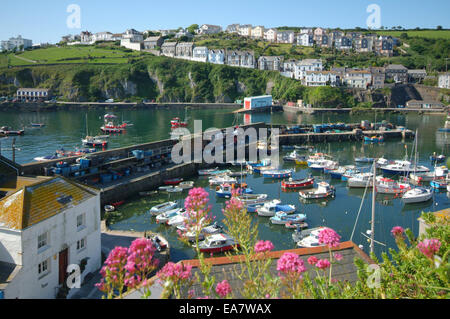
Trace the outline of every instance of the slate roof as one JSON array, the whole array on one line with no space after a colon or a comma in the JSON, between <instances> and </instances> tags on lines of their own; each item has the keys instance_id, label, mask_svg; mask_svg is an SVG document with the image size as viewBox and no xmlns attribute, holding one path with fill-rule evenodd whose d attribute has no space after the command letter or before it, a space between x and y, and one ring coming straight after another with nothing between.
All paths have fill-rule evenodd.
<instances>
[{"instance_id":1,"label":"slate roof","mask_svg":"<svg viewBox=\"0 0 450 319\"><path fill-rule=\"evenodd\" d=\"M332 251L337 252L343 255L343 259L333 266L332 277L340 281L347 281L354 284L358 279L357 273L357 269L354 263L356 257L360 258L369 265L375 263L360 249L352 242L343 242L338 249ZM233 256L233 259L226 257L209 258L205 260L212 263L211 276L216 276L216 283L220 282L225 279L230 283L233 293L233 298L242 298L238 291L243 287L242 281L235 277L235 270L240 271L240 265L236 262L240 256ZM315 247L313 248L304 248L280 251L275 251L270 253L270 258L272 258L272 263L270 267L270 272L275 276L279 273L276 269L277 265L277 260L286 252L297 253L304 262L310 277L314 278L316 275L315 271L311 271L313 266L309 265L306 260L311 256L315 256L319 259L325 258L329 259L329 253L326 247ZM194 267L192 271L193 273L193 278L196 278L196 273L200 274L200 279L204 278L198 268L198 260L184 260L183 264L190 264ZM188 290L194 290L194 297L203 296L202 291L201 283L196 282Z\"/></svg>"},{"instance_id":2,"label":"slate roof","mask_svg":"<svg viewBox=\"0 0 450 319\"><path fill-rule=\"evenodd\" d=\"M88 189L70 181L62 177L53 177L55 178L36 179L20 185L16 191L0 200L0 226L12 229L21 230L29 227L55 215L73 205L75 206L97 195L94 190Z\"/></svg>"}]
</instances>

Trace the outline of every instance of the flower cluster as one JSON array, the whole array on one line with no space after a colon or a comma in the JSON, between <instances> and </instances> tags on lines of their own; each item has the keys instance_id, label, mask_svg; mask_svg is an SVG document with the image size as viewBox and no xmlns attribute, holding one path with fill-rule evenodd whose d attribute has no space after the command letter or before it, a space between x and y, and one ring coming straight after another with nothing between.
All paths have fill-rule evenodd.
<instances>
[{"instance_id":1,"label":"flower cluster","mask_svg":"<svg viewBox=\"0 0 450 319\"><path fill-rule=\"evenodd\" d=\"M304 265L304 260L300 259L298 255L294 253L286 252L278 259L277 264L277 269L278 271L286 274L291 273L302 273L306 271L306 269Z\"/></svg>"},{"instance_id":2,"label":"flower cluster","mask_svg":"<svg viewBox=\"0 0 450 319\"><path fill-rule=\"evenodd\" d=\"M274 246L271 241L266 241L260 240L255 244L254 251L257 253L269 252L269 251L273 250Z\"/></svg>"},{"instance_id":3,"label":"flower cluster","mask_svg":"<svg viewBox=\"0 0 450 319\"><path fill-rule=\"evenodd\" d=\"M194 188L189 191L189 195L185 200L185 204L184 204L186 212L184 214L186 217L184 224L187 232L199 233L203 227L209 224L213 219L210 215L211 205L208 205L209 199L209 195L207 191L202 188ZM183 237L183 233L179 232L180 237Z\"/></svg>"},{"instance_id":4,"label":"flower cluster","mask_svg":"<svg viewBox=\"0 0 450 319\"><path fill-rule=\"evenodd\" d=\"M97 288L103 292L106 292L123 287L125 278L125 266L127 263L127 257L128 249L125 247L116 246L110 253L107 258L103 267L101 268L100 273L102 277L101 281L95 285Z\"/></svg>"},{"instance_id":5,"label":"flower cluster","mask_svg":"<svg viewBox=\"0 0 450 319\"><path fill-rule=\"evenodd\" d=\"M397 238L399 236L403 236L404 232L404 229L400 226L396 226L392 228L391 233L393 236Z\"/></svg>"},{"instance_id":6,"label":"flower cluster","mask_svg":"<svg viewBox=\"0 0 450 319\"><path fill-rule=\"evenodd\" d=\"M127 265L126 263L125 268L127 272L125 283L128 287L134 287L139 284L155 269L156 269L159 263L159 260L153 258L156 249L154 245L151 240L144 238L139 238L134 240L128 249Z\"/></svg>"},{"instance_id":7,"label":"flower cluster","mask_svg":"<svg viewBox=\"0 0 450 319\"><path fill-rule=\"evenodd\" d=\"M310 265L315 265L318 261L318 259L314 256L312 256L308 258L307 261Z\"/></svg>"},{"instance_id":8,"label":"flower cluster","mask_svg":"<svg viewBox=\"0 0 450 319\"><path fill-rule=\"evenodd\" d=\"M338 247L340 242L340 238L341 238L333 229L329 228L324 228L319 234L319 243L327 245L330 248L334 247Z\"/></svg>"},{"instance_id":9,"label":"flower cluster","mask_svg":"<svg viewBox=\"0 0 450 319\"><path fill-rule=\"evenodd\" d=\"M320 259L320 261L319 259L315 265L318 268L324 270L328 268L329 266L330 268L330 261L327 259Z\"/></svg>"},{"instance_id":10,"label":"flower cluster","mask_svg":"<svg viewBox=\"0 0 450 319\"><path fill-rule=\"evenodd\" d=\"M425 255L428 258L433 259L434 255L439 251L441 244L439 240L437 239L424 239L423 241L418 243L417 247L421 253Z\"/></svg>"},{"instance_id":11,"label":"flower cluster","mask_svg":"<svg viewBox=\"0 0 450 319\"><path fill-rule=\"evenodd\" d=\"M231 286L230 285L227 280L223 280L222 282L218 283L215 290L218 295L222 298L224 298L232 292Z\"/></svg>"},{"instance_id":12,"label":"flower cluster","mask_svg":"<svg viewBox=\"0 0 450 319\"><path fill-rule=\"evenodd\" d=\"M170 280L173 282L177 282L189 279L191 275L192 266L190 265L185 265L182 263L178 263L168 262L158 273L157 275L160 279L165 281Z\"/></svg>"}]
</instances>

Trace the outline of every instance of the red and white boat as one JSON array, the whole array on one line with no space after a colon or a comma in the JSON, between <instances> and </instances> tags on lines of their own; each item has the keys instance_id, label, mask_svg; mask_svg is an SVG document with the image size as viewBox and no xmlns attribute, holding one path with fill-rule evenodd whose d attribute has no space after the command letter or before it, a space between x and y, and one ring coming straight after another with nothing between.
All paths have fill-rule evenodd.
<instances>
[{"instance_id":1,"label":"red and white boat","mask_svg":"<svg viewBox=\"0 0 450 319\"><path fill-rule=\"evenodd\" d=\"M174 129L182 127L187 127L188 123L186 121L182 122L181 122L180 118L176 117L171 120L171 128Z\"/></svg>"},{"instance_id":2,"label":"red and white boat","mask_svg":"<svg viewBox=\"0 0 450 319\"><path fill-rule=\"evenodd\" d=\"M235 246L239 247L239 244L235 240L235 239L231 237L226 234L213 234L213 235L206 237L206 239L198 243L199 249L201 252L208 253L218 253L232 250Z\"/></svg>"},{"instance_id":3,"label":"red and white boat","mask_svg":"<svg viewBox=\"0 0 450 319\"><path fill-rule=\"evenodd\" d=\"M101 130L106 133L121 133L125 130L125 126L122 125L118 126L114 125L113 122L109 122L103 126L102 125Z\"/></svg>"},{"instance_id":4,"label":"red and white boat","mask_svg":"<svg viewBox=\"0 0 450 319\"><path fill-rule=\"evenodd\" d=\"M167 185L176 185L180 184L183 180L183 178L175 178L173 179L169 179L164 181L164 184Z\"/></svg>"},{"instance_id":5,"label":"red and white boat","mask_svg":"<svg viewBox=\"0 0 450 319\"><path fill-rule=\"evenodd\" d=\"M382 194L402 194L406 192L411 189L411 185L407 183L405 183L397 182L392 179L379 176L379 177L376 178L376 192Z\"/></svg>"},{"instance_id":6,"label":"red and white boat","mask_svg":"<svg viewBox=\"0 0 450 319\"><path fill-rule=\"evenodd\" d=\"M290 189L305 188L312 187L314 184L314 178L308 178L301 180L294 180L291 178L288 180L284 180L281 182L281 186L283 190Z\"/></svg>"}]
</instances>

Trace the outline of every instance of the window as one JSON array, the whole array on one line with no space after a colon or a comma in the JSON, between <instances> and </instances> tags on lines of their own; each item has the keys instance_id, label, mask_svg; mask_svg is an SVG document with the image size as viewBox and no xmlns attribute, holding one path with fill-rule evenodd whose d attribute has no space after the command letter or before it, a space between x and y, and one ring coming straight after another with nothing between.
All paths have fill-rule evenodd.
<instances>
[{"instance_id":1,"label":"window","mask_svg":"<svg viewBox=\"0 0 450 319\"><path fill-rule=\"evenodd\" d=\"M46 232L38 236L38 250L48 245L48 232Z\"/></svg>"},{"instance_id":2,"label":"window","mask_svg":"<svg viewBox=\"0 0 450 319\"><path fill-rule=\"evenodd\" d=\"M38 274L43 276L49 272L50 258L49 258L38 264Z\"/></svg>"},{"instance_id":3,"label":"window","mask_svg":"<svg viewBox=\"0 0 450 319\"><path fill-rule=\"evenodd\" d=\"M83 250L86 246L86 238L83 238L78 241L77 242L77 251L79 251Z\"/></svg>"},{"instance_id":4,"label":"window","mask_svg":"<svg viewBox=\"0 0 450 319\"><path fill-rule=\"evenodd\" d=\"M77 218L77 229L83 228L85 225L85 213L78 215Z\"/></svg>"}]
</instances>

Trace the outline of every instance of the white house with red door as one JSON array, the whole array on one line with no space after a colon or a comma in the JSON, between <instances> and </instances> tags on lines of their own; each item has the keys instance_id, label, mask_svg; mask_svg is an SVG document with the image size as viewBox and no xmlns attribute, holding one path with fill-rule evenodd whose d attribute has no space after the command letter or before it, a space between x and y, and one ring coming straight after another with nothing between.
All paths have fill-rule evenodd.
<instances>
[{"instance_id":1,"label":"white house with red door","mask_svg":"<svg viewBox=\"0 0 450 319\"><path fill-rule=\"evenodd\" d=\"M15 181L0 185L0 297L11 299L17 298L36 299L52 299L65 290L62 296L69 296L77 291L77 287L72 286L67 295L68 267L80 266L81 275L79 276L81 284L86 275L101 269L101 235L100 212L100 196L98 190L86 187L68 180L62 177L40 177L34 178L16 177Z\"/></svg>"}]
</instances>

